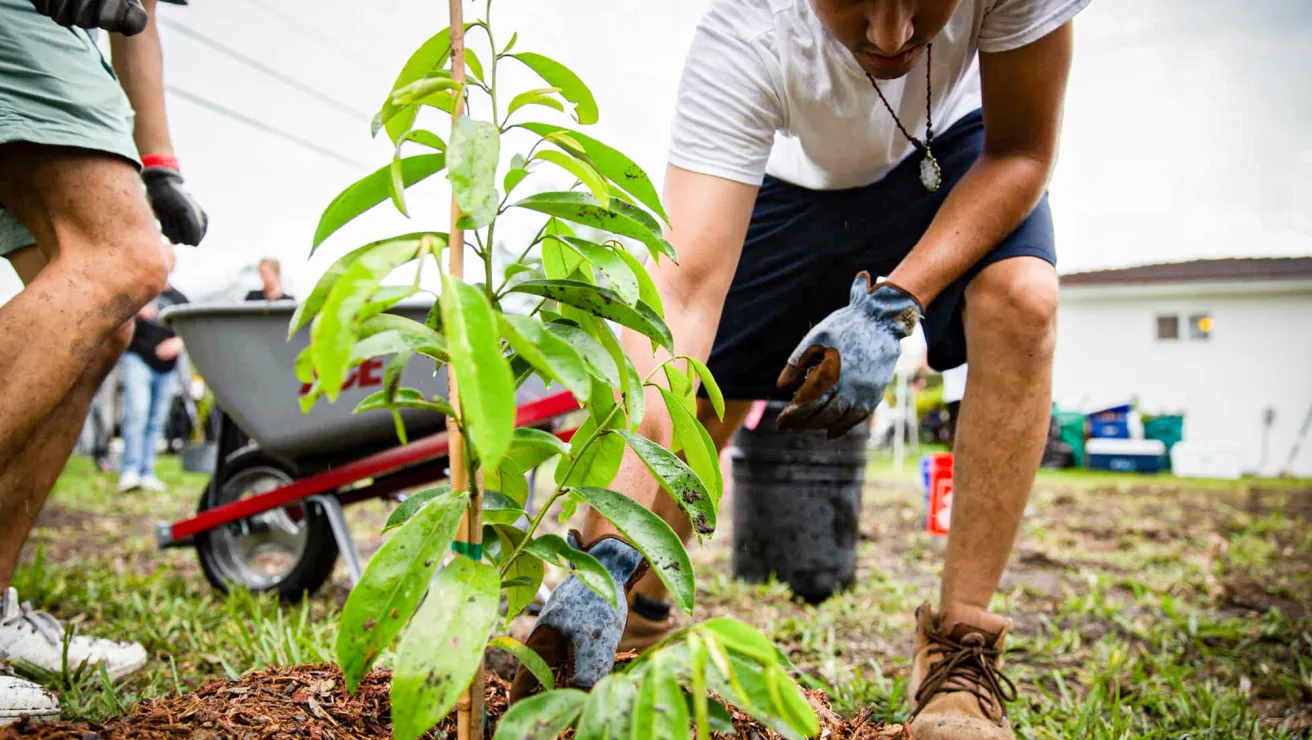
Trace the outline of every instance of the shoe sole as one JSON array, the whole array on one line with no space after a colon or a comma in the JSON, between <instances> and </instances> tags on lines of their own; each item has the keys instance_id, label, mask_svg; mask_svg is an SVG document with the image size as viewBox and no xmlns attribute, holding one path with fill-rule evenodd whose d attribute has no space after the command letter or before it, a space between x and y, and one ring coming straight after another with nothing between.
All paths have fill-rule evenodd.
<instances>
[{"instance_id":1,"label":"shoe sole","mask_svg":"<svg viewBox=\"0 0 1312 740\"><path fill-rule=\"evenodd\" d=\"M60 715L59 708L40 710L0 710L0 726L8 726L26 720L31 723L42 723L58 721Z\"/></svg>"}]
</instances>

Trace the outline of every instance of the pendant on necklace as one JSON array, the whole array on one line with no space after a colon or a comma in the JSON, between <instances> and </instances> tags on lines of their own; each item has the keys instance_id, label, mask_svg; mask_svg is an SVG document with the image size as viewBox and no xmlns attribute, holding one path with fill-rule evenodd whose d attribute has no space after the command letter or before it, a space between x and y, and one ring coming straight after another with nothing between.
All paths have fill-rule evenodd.
<instances>
[{"instance_id":1,"label":"pendant on necklace","mask_svg":"<svg viewBox=\"0 0 1312 740\"><path fill-rule=\"evenodd\" d=\"M919 168L919 174L920 180L927 191L932 193L937 191L941 184L941 170L937 161L930 150L926 148L921 162Z\"/></svg>"}]
</instances>

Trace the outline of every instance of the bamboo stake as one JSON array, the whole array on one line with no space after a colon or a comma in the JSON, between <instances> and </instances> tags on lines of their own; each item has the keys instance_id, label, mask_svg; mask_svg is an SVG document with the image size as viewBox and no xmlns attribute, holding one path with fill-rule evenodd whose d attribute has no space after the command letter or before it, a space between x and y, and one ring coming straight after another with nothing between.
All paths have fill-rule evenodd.
<instances>
[{"instance_id":1,"label":"bamboo stake","mask_svg":"<svg viewBox=\"0 0 1312 740\"><path fill-rule=\"evenodd\" d=\"M469 505L459 529L457 541L467 544L469 554L476 559L482 543L481 504L481 490L471 484L466 466L465 440L454 418L447 418L447 428L450 441L449 456L452 491L469 490L471 495ZM457 735L459 740L483 740L485 710L484 667L481 658L471 685L463 690L457 705ZM466 79L463 10L460 0L449 0L450 40L453 82L464 83ZM460 210L453 193L448 246L449 262L448 271L455 278L463 277L464 232L458 225ZM460 411L457 377L453 367L448 367L449 401L458 415ZM456 100L452 115L453 125L466 112L463 93Z\"/></svg>"}]
</instances>

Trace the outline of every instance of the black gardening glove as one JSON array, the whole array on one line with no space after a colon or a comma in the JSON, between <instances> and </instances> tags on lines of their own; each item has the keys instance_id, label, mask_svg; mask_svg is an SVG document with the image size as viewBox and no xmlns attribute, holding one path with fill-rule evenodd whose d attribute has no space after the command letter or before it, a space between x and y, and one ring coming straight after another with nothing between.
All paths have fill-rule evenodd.
<instances>
[{"instance_id":1,"label":"black gardening glove","mask_svg":"<svg viewBox=\"0 0 1312 740\"><path fill-rule=\"evenodd\" d=\"M145 183L149 199L165 237L175 244L197 246L206 234L209 218L193 197L184 187L184 179L176 167L176 159L169 157L149 157L142 158L146 165L142 172L142 178ZM152 164L157 160L164 160L168 164Z\"/></svg>"},{"instance_id":2,"label":"black gardening glove","mask_svg":"<svg viewBox=\"0 0 1312 740\"><path fill-rule=\"evenodd\" d=\"M572 575L552 593L526 643L544 659L557 677L557 685L588 689L613 669L616 650L624 630L627 614L627 600L621 595L618 610ZM640 552L619 537L605 536L585 547L579 544L577 533L571 533L570 545L591 554L611 575L619 592L626 595L647 570L646 562ZM541 689L538 680L528 671L521 667L512 685L510 696L511 704Z\"/></svg>"},{"instance_id":3,"label":"black gardening glove","mask_svg":"<svg viewBox=\"0 0 1312 740\"><path fill-rule=\"evenodd\" d=\"M148 16L140 0L31 0L38 13L46 16L63 26L93 29L97 28L130 36L139 33L147 27Z\"/></svg>"}]
</instances>

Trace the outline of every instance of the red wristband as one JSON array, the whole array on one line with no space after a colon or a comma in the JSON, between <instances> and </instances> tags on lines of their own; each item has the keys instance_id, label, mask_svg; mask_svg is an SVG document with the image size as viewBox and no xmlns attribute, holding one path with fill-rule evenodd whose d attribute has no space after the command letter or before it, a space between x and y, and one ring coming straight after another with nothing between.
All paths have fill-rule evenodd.
<instances>
[{"instance_id":1,"label":"red wristband","mask_svg":"<svg viewBox=\"0 0 1312 740\"><path fill-rule=\"evenodd\" d=\"M151 154L142 157L142 163L144 167L163 167L176 171L180 171L179 162L176 156L169 154Z\"/></svg>"}]
</instances>

